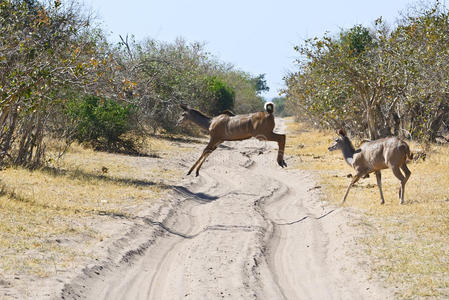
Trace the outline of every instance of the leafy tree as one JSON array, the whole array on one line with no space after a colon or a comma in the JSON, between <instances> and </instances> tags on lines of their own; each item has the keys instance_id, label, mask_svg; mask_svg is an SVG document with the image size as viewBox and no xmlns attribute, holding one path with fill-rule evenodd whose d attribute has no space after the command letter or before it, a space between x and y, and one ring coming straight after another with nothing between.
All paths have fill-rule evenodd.
<instances>
[{"instance_id":1,"label":"leafy tree","mask_svg":"<svg viewBox=\"0 0 449 300\"><path fill-rule=\"evenodd\" d=\"M257 94L259 95L263 92L268 92L270 89L268 85L267 84L265 77L266 74L260 74L252 79L254 83L255 89Z\"/></svg>"},{"instance_id":2,"label":"leafy tree","mask_svg":"<svg viewBox=\"0 0 449 300\"><path fill-rule=\"evenodd\" d=\"M343 31L337 39L325 35L322 39L315 38L307 40L304 46L295 48L308 59L301 63L301 71L291 75L287 80L287 85L291 86L295 81L301 84L301 94L295 94L303 99L303 106L313 114L318 117L318 121L333 127L339 127L346 123L355 121L358 127L369 129L370 136L375 139L378 135L373 122L377 103L381 97L381 75L377 56L370 54L380 49L371 42L373 38L366 38L367 30L358 25L348 31Z\"/></svg>"},{"instance_id":3,"label":"leafy tree","mask_svg":"<svg viewBox=\"0 0 449 300\"><path fill-rule=\"evenodd\" d=\"M449 119L449 87L446 79L449 75L448 67L449 17L448 12L437 0L432 7L410 12L395 29L389 30L380 17L375 23L375 27L369 29L358 25L348 30L343 31L336 37L327 36L306 40L304 44L295 48L302 55L298 61L298 71L286 76L288 105L297 114L323 126L334 128L345 127L357 135L363 136L367 133L371 139L391 135L400 135L411 136L423 142L433 141L443 130Z\"/></svg>"},{"instance_id":4,"label":"leafy tree","mask_svg":"<svg viewBox=\"0 0 449 300\"><path fill-rule=\"evenodd\" d=\"M6 0L0 2L0 159L2 163L10 162L22 165L34 165L39 164L45 152L44 133L51 117L50 112L62 99L57 99L57 91L69 85L73 88L82 87L89 82L87 74L95 67L90 63L90 59L96 51L92 38L88 31L89 18L82 15L77 11L76 5L61 6L58 1L46 6L37 1Z\"/></svg>"},{"instance_id":5,"label":"leafy tree","mask_svg":"<svg viewBox=\"0 0 449 300\"><path fill-rule=\"evenodd\" d=\"M449 12L440 5L438 0L433 7L412 13L405 17L401 25L391 34L391 51L396 54L394 62L402 68L401 76L397 76L404 82L404 92L400 96L398 103L401 115L410 134L428 142L432 141L439 135L441 130L449 119L449 84L446 79L449 75L449 54L447 46L449 42Z\"/></svg>"},{"instance_id":6,"label":"leafy tree","mask_svg":"<svg viewBox=\"0 0 449 300\"><path fill-rule=\"evenodd\" d=\"M264 100L259 94L259 92L254 84L255 78L249 74L241 71L233 70L226 70L226 72L219 73L220 78L225 81L227 85L233 89L235 93L234 110L237 113L244 114L258 111L262 111L264 106Z\"/></svg>"},{"instance_id":7,"label":"leafy tree","mask_svg":"<svg viewBox=\"0 0 449 300\"><path fill-rule=\"evenodd\" d=\"M204 107L207 108L207 112L212 115L217 115L225 110L233 108L235 95L234 91L229 87L221 80L214 76L206 78L206 83L209 94L210 95L208 99L205 99Z\"/></svg>"},{"instance_id":8,"label":"leafy tree","mask_svg":"<svg viewBox=\"0 0 449 300\"><path fill-rule=\"evenodd\" d=\"M361 25L356 25L347 31L343 31L340 35L340 41L344 48L350 51L351 55L357 56L361 54L366 50L373 46L373 38L369 30Z\"/></svg>"}]
</instances>

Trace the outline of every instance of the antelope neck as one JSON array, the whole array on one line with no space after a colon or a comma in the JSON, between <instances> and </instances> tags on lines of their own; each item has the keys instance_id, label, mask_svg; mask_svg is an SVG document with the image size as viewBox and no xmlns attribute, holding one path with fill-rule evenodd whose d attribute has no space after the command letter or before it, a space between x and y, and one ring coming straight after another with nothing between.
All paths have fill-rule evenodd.
<instances>
[{"instance_id":1,"label":"antelope neck","mask_svg":"<svg viewBox=\"0 0 449 300\"><path fill-rule=\"evenodd\" d=\"M211 118L204 115L194 110L191 111L191 117L192 115L191 121L207 131L209 130L209 127L211 122Z\"/></svg>"},{"instance_id":2,"label":"antelope neck","mask_svg":"<svg viewBox=\"0 0 449 300\"><path fill-rule=\"evenodd\" d=\"M347 164L351 166L352 168L353 157L355 152L356 152L352 144L348 138L346 137L345 136L343 146L341 150L345 160Z\"/></svg>"}]
</instances>

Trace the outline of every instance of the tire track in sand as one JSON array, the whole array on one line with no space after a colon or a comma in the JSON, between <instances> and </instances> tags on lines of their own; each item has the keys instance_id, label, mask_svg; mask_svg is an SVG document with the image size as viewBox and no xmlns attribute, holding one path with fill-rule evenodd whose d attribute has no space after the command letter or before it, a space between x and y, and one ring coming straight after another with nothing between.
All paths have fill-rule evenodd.
<instances>
[{"instance_id":1,"label":"tire track in sand","mask_svg":"<svg viewBox=\"0 0 449 300\"><path fill-rule=\"evenodd\" d=\"M128 260L121 260L117 263L106 262L99 272L88 272L66 287L63 298L108 299L334 299L374 298L379 290L373 287L368 292L362 275L344 271L356 269L355 262L345 258L345 248L341 240L342 230L346 230L346 217L341 209L326 215L331 209L318 201L318 191L314 190L315 183L309 173L279 168L275 162L275 144L255 145L254 141L232 143L233 149L219 148L206 162L199 178L186 177L175 197L177 202L166 219L160 222L146 222L147 226L140 233L145 245ZM260 156L254 149L262 146L272 149Z\"/></svg>"}]
</instances>

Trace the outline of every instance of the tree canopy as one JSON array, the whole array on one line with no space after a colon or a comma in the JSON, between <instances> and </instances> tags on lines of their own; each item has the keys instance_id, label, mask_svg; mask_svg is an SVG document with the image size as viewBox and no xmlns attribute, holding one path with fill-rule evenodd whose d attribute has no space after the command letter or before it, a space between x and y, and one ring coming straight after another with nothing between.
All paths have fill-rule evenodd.
<instances>
[{"instance_id":1,"label":"tree canopy","mask_svg":"<svg viewBox=\"0 0 449 300\"><path fill-rule=\"evenodd\" d=\"M390 135L400 135L413 138L425 142L431 142L448 128L449 120L448 44L449 34L448 11L437 1L433 6L408 12L397 26L391 29L379 17L371 28L356 25L347 30L342 30L338 36L327 35L306 40L302 45L294 47L301 56L297 59L297 71L289 74L286 78L286 95L289 108L299 116L321 126L332 128L344 128L359 136L368 136L372 139Z\"/></svg>"}]
</instances>

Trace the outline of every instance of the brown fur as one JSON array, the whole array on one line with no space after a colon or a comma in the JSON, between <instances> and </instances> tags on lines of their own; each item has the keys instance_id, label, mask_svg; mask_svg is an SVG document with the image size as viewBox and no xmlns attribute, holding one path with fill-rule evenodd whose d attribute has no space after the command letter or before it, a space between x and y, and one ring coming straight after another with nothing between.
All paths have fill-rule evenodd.
<instances>
[{"instance_id":1,"label":"brown fur","mask_svg":"<svg viewBox=\"0 0 449 300\"><path fill-rule=\"evenodd\" d=\"M224 110L224 111L219 114L225 114L229 116L233 116L237 115L230 110Z\"/></svg>"},{"instance_id":2,"label":"brown fur","mask_svg":"<svg viewBox=\"0 0 449 300\"><path fill-rule=\"evenodd\" d=\"M242 115L235 115L228 113L221 114L213 118L208 117L196 110L186 107L181 106L184 112L178 124L188 121L195 123L205 129L207 128L210 136L209 142L200 157L188 172L188 176L196 168L196 176L198 176L200 168L210 153L216 149L218 145L225 141L238 141L247 139L254 137L260 140L276 141L279 147L277 161L281 167L287 166L283 158L285 144L285 135L275 134L273 130L275 126L274 114L265 112L257 112L252 114Z\"/></svg>"},{"instance_id":3,"label":"brown fur","mask_svg":"<svg viewBox=\"0 0 449 300\"><path fill-rule=\"evenodd\" d=\"M359 149L355 150L351 142L342 129L337 132L341 136L335 140L334 144L329 147L329 151L333 151L339 149L341 150L346 161L356 172L343 198L342 203L344 203L351 187L361 178L370 173L375 172L381 197L381 204L385 203L382 190L381 178L381 174L380 170L390 168L395 176L401 181L401 186L399 193L400 203L403 204L404 200L405 185L411 174L410 170L406 167L406 161L412 157L408 144L397 137L391 137L365 142ZM401 173L400 168L404 172L405 176Z\"/></svg>"}]
</instances>

